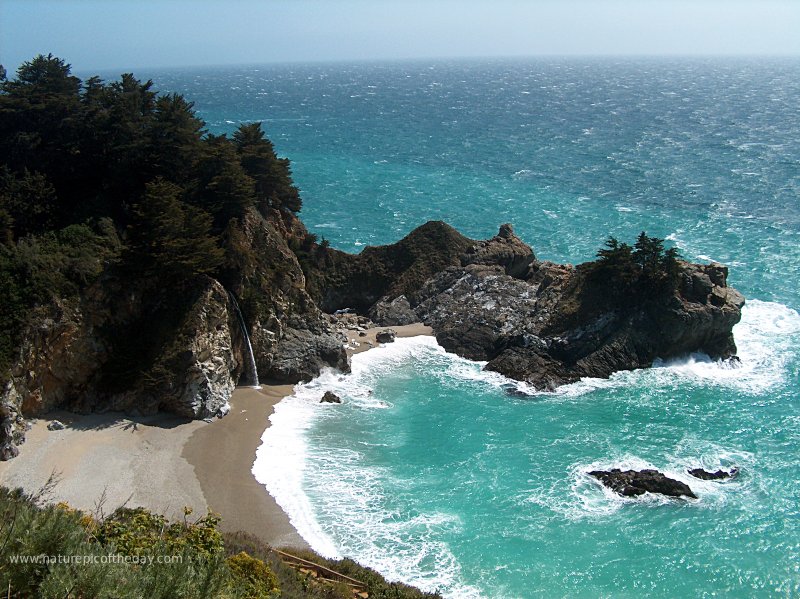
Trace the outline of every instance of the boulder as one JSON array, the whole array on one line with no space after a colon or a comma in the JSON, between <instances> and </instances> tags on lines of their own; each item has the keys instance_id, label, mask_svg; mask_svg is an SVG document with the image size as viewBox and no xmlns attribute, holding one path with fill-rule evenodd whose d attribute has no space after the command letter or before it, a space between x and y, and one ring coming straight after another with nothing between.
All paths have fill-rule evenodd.
<instances>
[{"instance_id":1,"label":"boulder","mask_svg":"<svg viewBox=\"0 0 800 599\"><path fill-rule=\"evenodd\" d=\"M376 335L376 340L380 343L389 343L394 342L396 336L396 332L392 329L384 329L386 330L379 331Z\"/></svg>"},{"instance_id":2,"label":"boulder","mask_svg":"<svg viewBox=\"0 0 800 599\"><path fill-rule=\"evenodd\" d=\"M64 424L58 420L53 420L47 425L47 429L50 431L62 430L66 428Z\"/></svg>"},{"instance_id":3,"label":"boulder","mask_svg":"<svg viewBox=\"0 0 800 599\"><path fill-rule=\"evenodd\" d=\"M608 471L594 471L587 473L597 479L604 485L620 495L628 497L640 496L647 492L676 498L685 497L697 499L697 497L685 483L669 478L662 473L652 469L645 469L640 471L630 470L623 471L619 469L613 469Z\"/></svg>"},{"instance_id":4,"label":"boulder","mask_svg":"<svg viewBox=\"0 0 800 599\"><path fill-rule=\"evenodd\" d=\"M401 295L395 298L383 298L376 303L370 310L370 316L373 321L383 326L399 326L411 324L418 321L416 314L412 308L408 299L405 295Z\"/></svg>"},{"instance_id":5,"label":"boulder","mask_svg":"<svg viewBox=\"0 0 800 599\"><path fill-rule=\"evenodd\" d=\"M341 404L342 402L341 398L337 395L330 391L326 391L321 399L320 403L332 403Z\"/></svg>"}]
</instances>

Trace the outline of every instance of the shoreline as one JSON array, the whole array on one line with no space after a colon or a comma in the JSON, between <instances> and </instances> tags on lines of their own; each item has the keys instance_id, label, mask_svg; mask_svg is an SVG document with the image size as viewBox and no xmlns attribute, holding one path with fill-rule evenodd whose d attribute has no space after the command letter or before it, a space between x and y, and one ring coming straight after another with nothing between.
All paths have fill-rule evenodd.
<instances>
[{"instance_id":1,"label":"shoreline","mask_svg":"<svg viewBox=\"0 0 800 599\"><path fill-rule=\"evenodd\" d=\"M51 474L56 473L59 481L46 499L54 502L65 501L75 508L89 512L109 514L120 506L143 507L173 520L182 520L184 506L192 508L194 516L199 517L209 509L222 517L219 529L230 532L245 531L274 547L309 549L309 544L301 537L270 493L252 474L255 456L275 405L294 391L293 384L263 384L261 389L237 387L230 400L231 410L227 416L211 423L163 414L141 417L109 412L84 415L58 410L34 420L18 457L6 462L0 462L0 485L35 493L45 485ZM375 338L377 332L392 328L398 338L432 335L431 329L419 323L409 325L346 331L348 357L379 346ZM59 420L67 426L64 430L49 431L46 426L53 420Z\"/></svg>"}]
</instances>

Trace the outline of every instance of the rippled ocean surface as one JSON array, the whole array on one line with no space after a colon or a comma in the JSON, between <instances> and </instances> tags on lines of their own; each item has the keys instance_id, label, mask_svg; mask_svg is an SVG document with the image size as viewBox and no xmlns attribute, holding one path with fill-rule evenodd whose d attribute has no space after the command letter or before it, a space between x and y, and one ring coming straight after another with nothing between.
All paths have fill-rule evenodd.
<instances>
[{"instance_id":1,"label":"rippled ocean surface","mask_svg":"<svg viewBox=\"0 0 800 599\"><path fill-rule=\"evenodd\" d=\"M502 222L511 222L540 258L564 262L590 260L609 234L631 241L641 230L667 239L692 261L718 260L731 266L729 281L749 299L735 334L743 364L733 369L698 355L601 380L587 380L524 400L507 396L501 388L507 381L438 348L432 339L405 340L355 357L351 376L326 373L277 406L254 469L314 548L328 555L349 555L389 575L453 597L797 596L800 592L800 297L800 63L797 59L543 60L263 66L136 73L154 79L157 89L186 93L214 133L232 132L239 123L260 120L281 154L289 157L304 200L302 217L310 229L343 250L358 251L365 245L392 242L429 219L443 219L475 239L492 236ZM692 485L699 501L624 500L604 491L584 474L592 468L654 466ZM692 480L684 471L699 464L711 469L737 465L742 475L725 484ZM342 406L319 406L319 396L330 388L346 399Z\"/></svg>"}]
</instances>

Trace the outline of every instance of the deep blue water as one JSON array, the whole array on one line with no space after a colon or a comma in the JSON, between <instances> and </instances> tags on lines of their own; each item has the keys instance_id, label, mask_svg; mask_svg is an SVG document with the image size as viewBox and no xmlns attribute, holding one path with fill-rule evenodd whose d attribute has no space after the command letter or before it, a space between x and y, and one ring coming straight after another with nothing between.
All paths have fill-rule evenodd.
<instances>
[{"instance_id":1,"label":"deep blue water","mask_svg":"<svg viewBox=\"0 0 800 599\"><path fill-rule=\"evenodd\" d=\"M441 218L476 239L492 236L502 222L510 222L541 258L574 263L590 259L609 234L631 241L640 230L669 239L689 260L717 260L731 266L730 280L750 301L735 332L743 364L734 370L697 356L603 381L585 381L532 401L509 399L479 366L445 354L427 340L406 341L358 356L351 376L324 375L278 407L255 468L304 535L322 552L355 556L389 574L458 597L738 596L793 596L800 593L800 411L799 391L800 157L800 63L799 59L551 60L243 67L146 73L160 90L186 93L214 133L232 132L239 123L260 120L281 154L289 157L304 200L302 217L310 229L346 251L395 240L426 220ZM701 498L698 502L623 501L605 492L583 474L589 467L651 465L688 480ZM685 478L685 467L739 465L743 474L732 484L703 483ZM348 401L342 407L319 408L318 394L333 387Z\"/></svg>"}]
</instances>

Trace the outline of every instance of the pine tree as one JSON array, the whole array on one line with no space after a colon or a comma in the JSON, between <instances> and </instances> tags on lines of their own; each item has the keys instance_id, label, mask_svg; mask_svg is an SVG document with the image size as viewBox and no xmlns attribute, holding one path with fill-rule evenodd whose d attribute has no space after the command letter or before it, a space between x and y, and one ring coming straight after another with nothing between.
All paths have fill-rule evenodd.
<instances>
[{"instance_id":1,"label":"pine tree","mask_svg":"<svg viewBox=\"0 0 800 599\"><path fill-rule=\"evenodd\" d=\"M195 204L212 214L217 231L222 231L230 219L241 217L246 209L254 204L254 192L255 184L252 178L245 173L235 149L226 136L209 135L203 142L202 155L197 166L199 177L197 192L193 200Z\"/></svg>"},{"instance_id":2,"label":"pine tree","mask_svg":"<svg viewBox=\"0 0 800 599\"><path fill-rule=\"evenodd\" d=\"M292 182L289 160L277 158L273 145L265 136L260 123L242 124L233 135L233 141L239 153L242 165L246 173L255 180L256 202L259 209L264 215L271 208L288 210L295 213L301 210L302 204L297 187Z\"/></svg>"}]
</instances>

